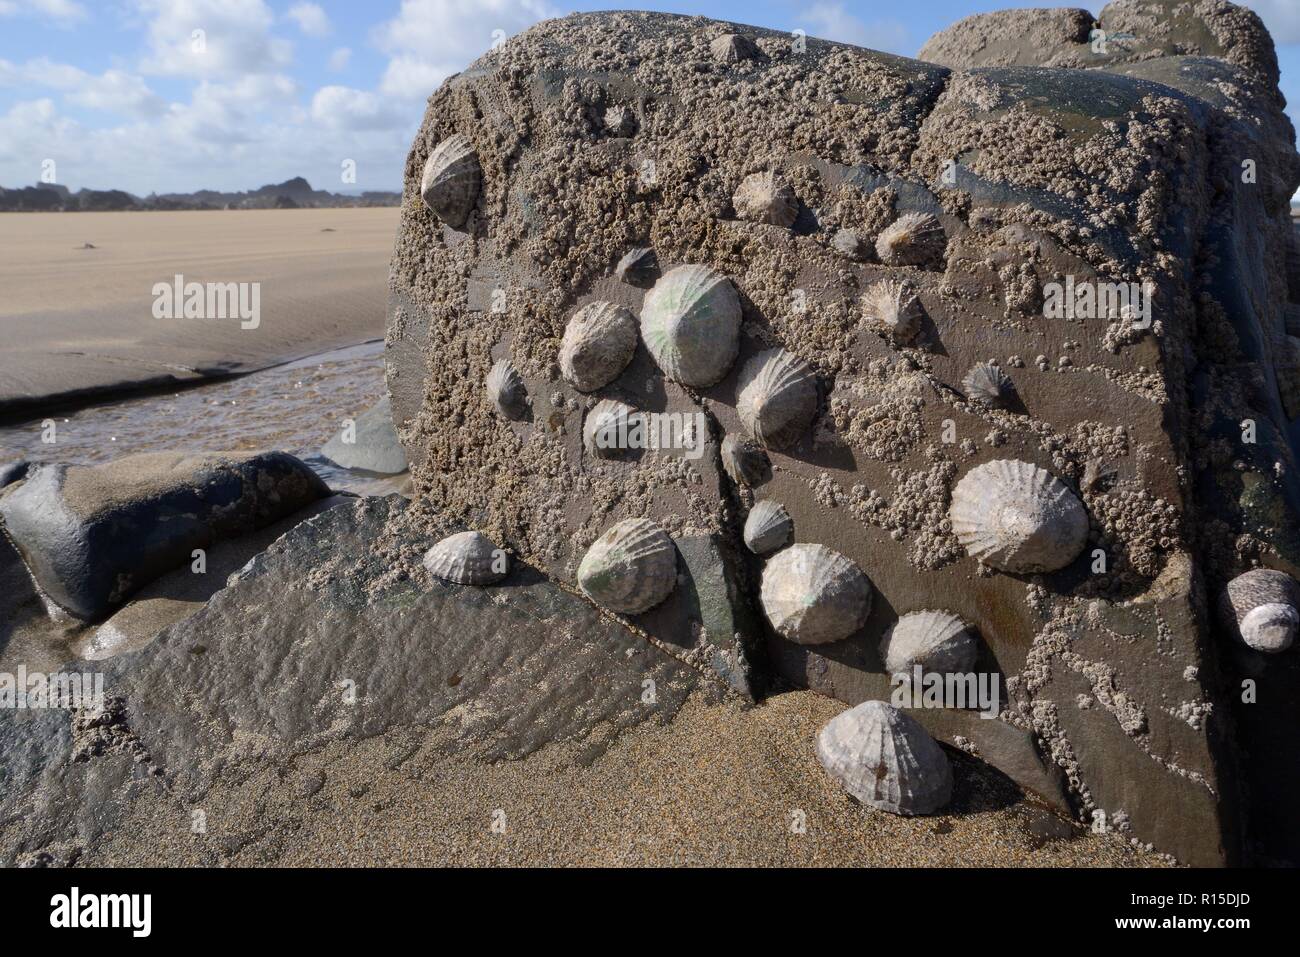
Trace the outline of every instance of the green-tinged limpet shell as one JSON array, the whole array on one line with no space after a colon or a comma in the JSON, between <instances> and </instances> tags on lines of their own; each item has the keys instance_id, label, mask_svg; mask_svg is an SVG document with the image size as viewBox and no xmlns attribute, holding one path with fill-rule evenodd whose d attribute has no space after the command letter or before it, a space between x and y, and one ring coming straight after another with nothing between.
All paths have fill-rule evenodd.
<instances>
[{"instance_id":1,"label":"green-tinged limpet shell","mask_svg":"<svg viewBox=\"0 0 1300 957\"><path fill-rule=\"evenodd\" d=\"M756 555L765 555L779 549L788 543L793 533L793 521L782 504L769 500L764 500L755 504L747 517L743 530L743 538L747 547Z\"/></svg>"},{"instance_id":2,"label":"green-tinged limpet shell","mask_svg":"<svg viewBox=\"0 0 1300 957\"><path fill-rule=\"evenodd\" d=\"M762 575L760 594L762 607L770 623L783 636L799 644L810 645L838 641L856 632L866 620L871 608L872 586L864 573L847 557L825 546L817 544L795 544L778 553L767 562Z\"/></svg>"},{"instance_id":3,"label":"green-tinged limpet shell","mask_svg":"<svg viewBox=\"0 0 1300 957\"><path fill-rule=\"evenodd\" d=\"M504 578L509 571L508 555L478 531L467 531L448 536L430 548L423 558L424 567L434 576L454 583L466 585L480 585L494 583Z\"/></svg>"},{"instance_id":4,"label":"green-tinged limpet shell","mask_svg":"<svg viewBox=\"0 0 1300 957\"><path fill-rule=\"evenodd\" d=\"M811 424L818 408L818 390L816 373L810 365L796 355L783 349L773 349L753 356L743 366L739 380L739 390L736 407L739 418L753 438L765 448L776 449L786 448L795 443Z\"/></svg>"},{"instance_id":5,"label":"green-tinged limpet shell","mask_svg":"<svg viewBox=\"0 0 1300 957\"><path fill-rule=\"evenodd\" d=\"M669 534L655 523L644 517L619 522L601 535L585 554L578 571L578 583L583 592L599 605L622 614L638 614L656 606L666 599L677 583L676 549Z\"/></svg>"},{"instance_id":6,"label":"green-tinged limpet shell","mask_svg":"<svg viewBox=\"0 0 1300 957\"><path fill-rule=\"evenodd\" d=\"M899 266L911 265L916 266L936 265L943 261L947 240L943 226L936 217L928 213L910 213L902 216L882 231L877 238L876 249L880 261L886 265Z\"/></svg>"},{"instance_id":7,"label":"green-tinged limpet shell","mask_svg":"<svg viewBox=\"0 0 1300 957\"><path fill-rule=\"evenodd\" d=\"M420 191L423 201L443 222L456 229L461 229L477 202L482 182L482 172L478 158L467 138L461 134L455 134L437 145L430 154L423 169Z\"/></svg>"},{"instance_id":8,"label":"green-tinged limpet shell","mask_svg":"<svg viewBox=\"0 0 1300 957\"><path fill-rule=\"evenodd\" d=\"M729 279L709 266L685 265L673 269L663 276L645 296L641 316L641 334L648 350L667 378L685 385L700 388L713 385L726 375L738 353L740 324L742 311L738 295Z\"/></svg>"},{"instance_id":9,"label":"green-tinged limpet shell","mask_svg":"<svg viewBox=\"0 0 1300 957\"><path fill-rule=\"evenodd\" d=\"M599 301L586 304L574 314L568 323L559 351L559 362L562 376L579 391L588 392L596 390L615 380L631 360L638 342L638 325L636 319L628 309L613 303Z\"/></svg>"}]
</instances>

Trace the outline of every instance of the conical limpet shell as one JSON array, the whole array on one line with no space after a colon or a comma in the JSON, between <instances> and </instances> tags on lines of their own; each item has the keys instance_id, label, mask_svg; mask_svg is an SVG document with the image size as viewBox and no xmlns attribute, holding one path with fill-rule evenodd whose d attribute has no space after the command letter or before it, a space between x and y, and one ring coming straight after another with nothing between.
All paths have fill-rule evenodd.
<instances>
[{"instance_id":1,"label":"conical limpet shell","mask_svg":"<svg viewBox=\"0 0 1300 957\"><path fill-rule=\"evenodd\" d=\"M738 351L741 310L739 298L729 279L709 266L687 265L676 267L663 276L645 296L641 316L641 333L648 350L668 378L685 385L701 388L713 385L724 377L734 362Z\"/></svg>"},{"instance_id":2,"label":"conical limpet shell","mask_svg":"<svg viewBox=\"0 0 1300 957\"><path fill-rule=\"evenodd\" d=\"M1066 566L1078 555L1086 543L1089 527L1087 513L1076 495L1054 475L1032 464L1016 460L995 460L970 470L954 487L949 514L953 532L970 555L993 568L1012 573L1050 572Z\"/></svg>"},{"instance_id":3,"label":"conical limpet shell","mask_svg":"<svg viewBox=\"0 0 1300 957\"><path fill-rule=\"evenodd\" d=\"M817 736L817 754L823 766L853 797L870 806L896 814L911 815L929 814L945 806L951 798L953 780L950 761L942 749L914 718L883 702L867 701L833 718Z\"/></svg>"},{"instance_id":4,"label":"conical limpet shell","mask_svg":"<svg viewBox=\"0 0 1300 957\"><path fill-rule=\"evenodd\" d=\"M466 585L482 585L500 581L508 573L509 565L507 554L478 531L467 531L446 537L429 549L423 559L424 566L434 576L454 583Z\"/></svg>"},{"instance_id":5,"label":"conical limpet shell","mask_svg":"<svg viewBox=\"0 0 1300 957\"><path fill-rule=\"evenodd\" d=\"M562 376L581 392L591 392L615 380L631 360L638 342L638 325L636 319L628 309L613 303L598 301L587 304L576 312L568 322L559 353L559 362Z\"/></svg>"},{"instance_id":6,"label":"conical limpet shell","mask_svg":"<svg viewBox=\"0 0 1300 957\"><path fill-rule=\"evenodd\" d=\"M904 615L887 631L880 644L880 654L888 674L912 676L914 667L919 665L926 674L968 673L973 669L978 651L977 643L967 624L955 615L944 611L923 610Z\"/></svg>"},{"instance_id":7,"label":"conical limpet shell","mask_svg":"<svg viewBox=\"0 0 1300 957\"><path fill-rule=\"evenodd\" d=\"M615 275L621 281L633 286L645 288L652 286L659 275L660 269L656 253L652 247L639 247L631 250L621 258L615 269Z\"/></svg>"},{"instance_id":8,"label":"conical limpet shell","mask_svg":"<svg viewBox=\"0 0 1300 957\"><path fill-rule=\"evenodd\" d=\"M934 215L926 213L910 213L902 216L881 232L876 241L876 252L882 263L893 266L913 265L918 266L937 264L943 260L947 241L943 226Z\"/></svg>"},{"instance_id":9,"label":"conical limpet shell","mask_svg":"<svg viewBox=\"0 0 1300 957\"><path fill-rule=\"evenodd\" d=\"M989 407L1003 407L1009 400L1014 391L1010 378L993 362L982 362L975 365L969 370L963 381L963 387L968 400Z\"/></svg>"},{"instance_id":10,"label":"conical limpet shell","mask_svg":"<svg viewBox=\"0 0 1300 957\"><path fill-rule=\"evenodd\" d=\"M724 34L714 39L710 44L710 49L715 59L725 63L733 63L743 60L757 58L760 54L759 49L753 40L748 37L738 34Z\"/></svg>"},{"instance_id":11,"label":"conical limpet shell","mask_svg":"<svg viewBox=\"0 0 1300 957\"><path fill-rule=\"evenodd\" d=\"M1291 646L1300 627L1300 584L1288 574L1272 569L1253 569L1233 578L1221 593L1218 605L1220 620L1228 632L1258 652L1273 653L1284 651Z\"/></svg>"},{"instance_id":12,"label":"conical limpet shell","mask_svg":"<svg viewBox=\"0 0 1300 957\"><path fill-rule=\"evenodd\" d=\"M721 454L724 470L736 483L751 487L757 487L771 480L772 474L770 459L765 451L756 444L739 439L733 435L728 435L724 438L721 448Z\"/></svg>"},{"instance_id":13,"label":"conical limpet shell","mask_svg":"<svg viewBox=\"0 0 1300 957\"><path fill-rule=\"evenodd\" d=\"M595 404L587 414L583 424L583 442L587 453L597 458L610 459L619 457L630 448L629 435L639 422L639 413L630 406L617 400L605 399Z\"/></svg>"},{"instance_id":14,"label":"conical limpet shell","mask_svg":"<svg viewBox=\"0 0 1300 957\"><path fill-rule=\"evenodd\" d=\"M874 282L862 297L864 316L872 325L886 334L896 343L902 345L910 343L919 332L923 313L921 303L911 282L888 279Z\"/></svg>"},{"instance_id":15,"label":"conical limpet shell","mask_svg":"<svg viewBox=\"0 0 1300 957\"><path fill-rule=\"evenodd\" d=\"M740 419L753 438L765 448L778 449L790 446L807 430L816 413L818 405L817 375L810 365L796 355L782 349L773 349L756 355L748 360L741 371L736 409Z\"/></svg>"},{"instance_id":16,"label":"conical limpet shell","mask_svg":"<svg viewBox=\"0 0 1300 957\"><path fill-rule=\"evenodd\" d=\"M430 154L423 169L420 190L423 201L446 224L457 229L462 228L477 202L482 182L482 173L478 158L467 138L461 134L455 134L437 145Z\"/></svg>"},{"instance_id":17,"label":"conical limpet shell","mask_svg":"<svg viewBox=\"0 0 1300 957\"><path fill-rule=\"evenodd\" d=\"M743 538L747 547L756 555L764 555L775 551L789 542L793 531L793 523L786 509L779 503L769 500L764 500L755 504L747 517L743 530Z\"/></svg>"},{"instance_id":18,"label":"conical limpet shell","mask_svg":"<svg viewBox=\"0 0 1300 957\"><path fill-rule=\"evenodd\" d=\"M798 216L798 201L789 186L780 181L773 171L752 173L745 177L733 196L733 203L737 216L743 220L785 227L791 226Z\"/></svg>"},{"instance_id":19,"label":"conical limpet shell","mask_svg":"<svg viewBox=\"0 0 1300 957\"><path fill-rule=\"evenodd\" d=\"M862 261L866 259L868 246L859 233L851 229L839 229L832 240L832 246L836 251L854 261Z\"/></svg>"},{"instance_id":20,"label":"conical limpet shell","mask_svg":"<svg viewBox=\"0 0 1300 957\"><path fill-rule=\"evenodd\" d=\"M603 121L606 130L616 137L628 137L635 133L638 125L635 113L625 105L616 105L607 108L604 114Z\"/></svg>"},{"instance_id":21,"label":"conical limpet shell","mask_svg":"<svg viewBox=\"0 0 1300 957\"><path fill-rule=\"evenodd\" d=\"M842 554L819 544L795 544L778 553L767 562L762 574L760 598L763 609L770 623L783 636L797 643L807 645L828 643L846 638L860 628L869 614L872 600L872 586L859 567Z\"/></svg>"},{"instance_id":22,"label":"conical limpet shell","mask_svg":"<svg viewBox=\"0 0 1300 957\"><path fill-rule=\"evenodd\" d=\"M578 571L578 583L583 592L596 603L613 611L626 614L639 614L661 603L674 589L676 582L676 550L671 538L661 527L648 519L638 518L619 522L601 535L585 554Z\"/></svg>"},{"instance_id":23,"label":"conical limpet shell","mask_svg":"<svg viewBox=\"0 0 1300 957\"><path fill-rule=\"evenodd\" d=\"M525 414L527 406L527 395L525 386L521 376L509 360L502 358L494 364L486 377L485 386L489 399L500 414L509 419L519 419Z\"/></svg>"}]
</instances>

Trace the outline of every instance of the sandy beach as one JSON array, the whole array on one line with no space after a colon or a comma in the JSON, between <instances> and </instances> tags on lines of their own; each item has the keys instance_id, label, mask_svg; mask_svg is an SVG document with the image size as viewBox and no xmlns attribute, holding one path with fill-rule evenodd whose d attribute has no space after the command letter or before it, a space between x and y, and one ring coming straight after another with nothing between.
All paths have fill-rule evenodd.
<instances>
[{"instance_id":1,"label":"sandy beach","mask_svg":"<svg viewBox=\"0 0 1300 957\"><path fill-rule=\"evenodd\" d=\"M21 416L57 401L177 384L209 376L246 372L383 336L387 266L399 212L395 207L350 209L71 214L11 213L0 217L0 238L8 252L0 264L0 332L6 344L0 359L0 413ZM260 283L260 317L255 329L236 318L155 318L155 283L172 283L178 273L188 283Z\"/></svg>"}]
</instances>

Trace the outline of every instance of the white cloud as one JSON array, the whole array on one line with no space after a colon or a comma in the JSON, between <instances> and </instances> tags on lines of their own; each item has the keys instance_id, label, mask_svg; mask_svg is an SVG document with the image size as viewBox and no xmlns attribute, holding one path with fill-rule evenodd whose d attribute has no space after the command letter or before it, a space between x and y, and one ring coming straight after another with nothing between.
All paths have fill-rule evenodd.
<instances>
[{"instance_id":1,"label":"white cloud","mask_svg":"<svg viewBox=\"0 0 1300 957\"><path fill-rule=\"evenodd\" d=\"M86 19L88 14L84 6L72 0L0 0L0 16L16 16L22 14L50 20L59 26L68 26Z\"/></svg>"},{"instance_id":2,"label":"white cloud","mask_svg":"<svg viewBox=\"0 0 1300 957\"><path fill-rule=\"evenodd\" d=\"M397 16L379 25L373 33L374 43L391 57L381 83L381 90L388 95L404 98L425 98L448 76L462 69L479 56L488 51L496 40L507 37L539 21L560 14L545 0L403 0Z\"/></svg>"},{"instance_id":3,"label":"white cloud","mask_svg":"<svg viewBox=\"0 0 1300 957\"><path fill-rule=\"evenodd\" d=\"M95 76L73 66L52 61L46 58L38 58L19 65L0 60L0 86L28 86L45 87L62 91L65 101L91 109L144 116L157 116L166 110L166 102L151 90L140 76L117 69L111 69Z\"/></svg>"},{"instance_id":4,"label":"white cloud","mask_svg":"<svg viewBox=\"0 0 1300 957\"><path fill-rule=\"evenodd\" d=\"M350 61L352 52L350 48L345 47L341 47L334 50L331 54L328 61L328 66L331 71L338 72L346 69Z\"/></svg>"},{"instance_id":5,"label":"white cloud","mask_svg":"<svg viewBox=\"0 0 1300 957\"><path fill-rule=\"evenodd\" d=\"M1236 0L1241 4L1255 11L1260 17L1271 34L1276 45L1300 43L1300 5L1294 0Z\"/></svg>"},{"instance_id":6,"label":"white cloud","mask_svg":"<svg viewBox=\"0 0 1300 957\"><path fill-rule=\"evenodd\" d=\"M296 4L288 10L286 16L295 22L304 34L314 37L323 37L328 35L333 29L326 13L317 3L303 2Z\"/></svg>"},{"instance_id":7,"label":"white cloud","mask_svg":"<svg viewBox=\"0 0 1300 957\"><path fill-rule=\"evenodd\" d=\"M150 54L143 65L144 72L209 78L275 72L287 66L292 60L292 44L270 34L275 16L263 0L134 0L136 7L149 19L148 30Z\"/></svg>"},{"instance_id":8,"label":"white cloud","mask_svg":"<svg viewBox=\"0 0 1300 957\"><path fill-rule=\"evenodd\" d=\"M314 121L335 129L348 130L384 130L397 128L403 124L404 112L393 107L387 100L372 92L358 90L342 86L326 86L317 91L311 103L311 116Z\"/></svg>"},{"instance_id":9,"label":"white cloud","mask_svg":"<svg viewBox=\"0 0 1300 957\"><path fill-rule=\"evenodd\" d=\"M909 55L915 46L909 42L909 31L901 21L889 18L864 21L848 10L843 2L816 2L803 12L801 25L810 36L885 52Z\"/></svg>"}]
</instances>

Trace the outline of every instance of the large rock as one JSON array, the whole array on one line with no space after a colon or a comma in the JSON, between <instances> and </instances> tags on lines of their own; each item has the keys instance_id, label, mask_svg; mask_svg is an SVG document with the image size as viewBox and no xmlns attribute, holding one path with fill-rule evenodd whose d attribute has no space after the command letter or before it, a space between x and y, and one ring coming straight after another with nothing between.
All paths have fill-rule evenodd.
<instances>
[{"instance_id":1,"label":"large rock","mask_svg":"<svg viewBox=\"0 0 1300 957\"><path fill-rule=\"evenodd\" d=\"M497 48L435 92L408 159L403 220L392 266L387 365L395 415L421 498L506 542L552 575L570 580L584 548L610 523L631 516L654 517L679 538L704 532L734 555L727 620L753 615L760 560L745 551L739 532L752 502L769 497L787 506L798 542L821 542L856 561L878 590L869 619L857 635L816 649L794 645L771 630L747 658L770 679L812 687L851 703L891 693L877 649L884 630L904 612L945 608L973 625L986 649L978 669L1001 679L1000 730L971 711L917 709L933 733L958 740L1089 823L1104 820L1193 864L1239 860L1242 848L1237 769L1253 742L1236 741L1203 594L1249 562L1294 567L1298 497L1287 390L1297 381L1283 327L1290 228L1284 201L1300 180L1293 130L1281 111L1272 47L1254 15L1225 3L1183 4L1114 3L1100 21L1142 37L1141 50L1092 57L1091 14L1042 10L1016 35L1006 14L928 45L961 70L727 23L654 14L591 14L547 22ZM683 263L713 266L735 284L743 311L740 359L716 386L687 390L666 380L642 345L624 374L588 397L560 378L556 353L569 315L592 300L611 300L639 313L646 289L618 281L614 267L634 247L653 247L662 273ZM947 515L953 485L974 465L1015 458L1050 470L1083 501L1092 525L1078 559L1050 575L1012 576L976 566L953 535ZM721 467L722 438L746 433L736 406L744 360L779 345L816 367L824 399L813 427L771 458L773 478L751 489ZM613 463L584 456L579 438L584 410L608 397L651 411L703 411L709 420L709 451L698 462L656 452ZM419 200L420 171L434 146L456 133L467 137L482 170L482 190L462 227L443 223ZM1048 317L1049 283L1148 283L1151 324L1116 314L1085 318ZM878 334L863 314L862 293L883 279L909 282L923 307L917 338L901 346ZM791 227L740 220L732 197L747 175L771 170L794 191L799 209ZM908 212L937 217L947 246L920 266L893 266L886 227ZM482 382L493 361L510 357L532 397L532 417L506 421L488 403ZM974 365L995 358L1015 388L1000 407L967 401L964 379ZM730 32L754 38L757 55L722 61L709 44ZM1290 723L1281 723L1267 753L1299 754ZM1300 699L1285 667L1272 669L1283 708ZM1294 847L1296 828L1266 837L1275 849ZM1241 444L1243 417L1259 426L1253 445Z\"/></svg>"},{"instance_id":2,"label":"large rock","mask_svg":"<svg viewBox=\"0 0 1300 957\"><path fill-rule=\"evenodd\" d=\"M329 493L323 482L299 460L283 452L192 455L155 453L127 456L102 466L34 465L23 482L0 497L0 514L6 531L42 591L60 607L83 620L100 616L147 582L191 559L193 550L264 527Z\"/></svg>"}]
</instances>

